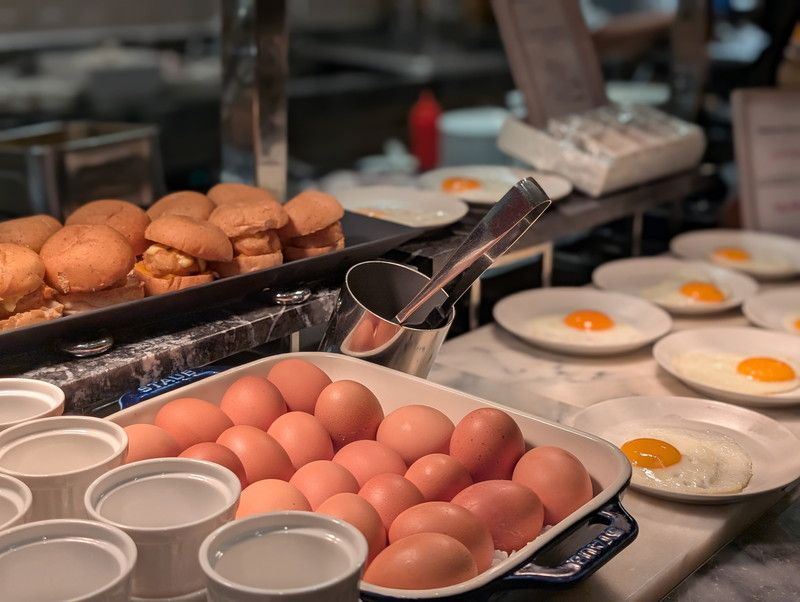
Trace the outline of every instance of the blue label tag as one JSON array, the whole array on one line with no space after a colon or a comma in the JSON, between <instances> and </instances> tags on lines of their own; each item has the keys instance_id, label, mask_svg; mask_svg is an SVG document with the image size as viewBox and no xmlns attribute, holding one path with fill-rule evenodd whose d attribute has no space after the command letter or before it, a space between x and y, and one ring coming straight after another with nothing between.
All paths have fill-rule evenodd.
<instances>
[{"instance_id":1,"label":"blue label tag","mask_svg":"<svg viewBox=\"0 0 800 602\"><path fill-rule=\"evenodd\" d=\"M118 400L104 404L94 409L95 412L114 406L116 411L130 407L159 395L224 371L226 367L213 367L215 368L188 369L140 386L134 391L123 394Z\"/></svg>"}]
</instances>

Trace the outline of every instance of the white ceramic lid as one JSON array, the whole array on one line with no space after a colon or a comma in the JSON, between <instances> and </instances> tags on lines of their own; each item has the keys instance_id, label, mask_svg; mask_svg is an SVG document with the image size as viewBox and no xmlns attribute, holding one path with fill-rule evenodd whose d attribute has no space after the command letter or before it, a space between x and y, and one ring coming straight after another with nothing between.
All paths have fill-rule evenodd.
<instances>
[{"instance_id":1,"label":"white ceramic lid","mask_svg":"<svg viewBox=\"0 0 800 602\"><path fill-rule=\"evenodd\" d=\"M241 484L237 476L227 468L211 462L187 458L157 458L130 463L111 470L94 481L88 488L84 497L85 506L90 518L117 526L131 533L160 535L166 529L191 529L197 525L228 512L238 501L241 490Z\"/></svg>"},{"instance_id":2,"label":"white ceramic lid","mask_svg":"<svg viewBox=\"0 0 800 602\"><path fill-rule=\"evenodd\" d=\"M199 552L200 564L207 577L229 588L252 594L295 594L310 593L342 581L361 571L366 561L368 550L366 539L356 528L341 520L311 512L287 511L255 515L226 524L211 533L201 545ZM281 567L285 571L296 571L304 573L307 585L274 589L255 587L237 582L220 573L217 567L223 560L226 553L230 553L240 546L246 546L257 539L266 535L284 535L292 532L317 539L323 539L332 544L325 550L326 556L338 550L338 559L341 571L337 576L320 581L314 570L309 570L309 558L291 557L285 549L283 558L261 558L266 567ZM261 567L261 571L270 571Z\"/></svg>"},{"instance_id":3,"label":"white ceramic lid","mask_svg":"<svg viewBox=\"0 0 800 602\"><path fill-rule=\"evenodd\" d=\"M21 378L0 378L0 431L15 425L29 420L63 414L65 396L62 390L57 386L47 382L33 379Z\"/></svg>"},{"instance_id":4,"label":"white ceramic lid","mask_svg":"<svg viewBox=\"0 0 800 602\"><path fill-rule=\"evenodd\" d=\"M22 423L0 432L0 472L21 478L30 483L40 479L49 479L55 475L63 476L97 468L126 451L128 442L127 435L122 427L102 419L83 416L56 416Z\"/></svg>"},{"instance_id":5,"label":"white ceramic lid","mask_svg":"<svg viewBox=\"0 0 800 602\"><path fill-rule=\"evenodd\" d=\"M0 474L0 532L14 524L29 511L32 503L32 494L29 488L21 481L8 475Z\"/></svg>"},{"instance_id":6,"label":"white ceramic lid","mask_svg":"<svg viewBox=\"0 0 800 602\"><path fill-rule=\"evenodd\" d=\"M131 538L119 529L91 521L59 519L36 522L16 527L0 533L0 579L4 600L18 599L59 602L67 600L102 600L104 592L112 592L129 576L136 562L137 549Z\"/></svg>"}]
</instances>

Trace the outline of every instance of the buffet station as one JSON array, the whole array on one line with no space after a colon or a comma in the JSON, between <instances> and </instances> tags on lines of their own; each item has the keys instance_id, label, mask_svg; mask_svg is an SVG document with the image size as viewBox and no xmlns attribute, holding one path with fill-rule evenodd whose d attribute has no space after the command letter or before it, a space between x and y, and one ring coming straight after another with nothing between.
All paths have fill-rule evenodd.
<instances>
[{"instance_id":1,"label":"buffet station","mask_svg":"<svg viewBox=\"0 0 800 602\"><path fill-rule=\"evenodd\" d=\"M123 136L92 144L74 142L89 130L63 124L45 134L33 127L0 135L0 153L37 172L18 181L51 181L31 212L0 221L0 601L194 601L585 600L792 599L800 596L796 567L800 559L800 228L765 229L702 228L672 236L667 253L642 256L643 213L704 193L712 180L700 164L707 143L702 128L653 107L610 102L577 2L495 1L491 4L528 114L507 117L495 143L516 165L457 165L423 171L409 185L290 189L287 180L285 2L223 3L222 181L201 190L163 190L159 177L114 196L85 193L110 164L157 165L150 144ZM632 219L631 256L598 265L588 285L552 286L556 243L621 218ZM491 323L479 325L479 307L487 276L523 265L531 283L493 305ZM458 313L467 313L467 333L451 336Z\"/></svg>"}]
</instances>

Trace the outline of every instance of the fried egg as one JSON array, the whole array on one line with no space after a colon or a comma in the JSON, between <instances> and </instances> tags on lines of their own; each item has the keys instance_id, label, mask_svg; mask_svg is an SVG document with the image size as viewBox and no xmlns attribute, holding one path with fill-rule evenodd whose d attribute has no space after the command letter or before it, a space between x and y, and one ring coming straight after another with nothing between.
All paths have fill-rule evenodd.
<instances>
[{"instance_id":1,"label":"fried egg","mask_svg":"<svg viewBox=\"0 0 800 602\"><path fill-rule=\"evenodd\" d=\"M472 178L459 176L449 177L442 180L441 187L444 192L451 193L458 193L470 190L481 189L482 185L480 180Z\"/></svg>"},{"instance_id":2,"label":"fried egg","mask_svg":"<svg viewBox=\"0 0 800 602\"><path fill-rule=\"evenodd\" d=\"M637 437L622 444L621 448L633 467L632 484L652 487L668 491L710 495L740 492L747 486L752 476L752 462L746 450L732 438L722 433L711 430L697 430L675 427L653 427L637 429Z\"/></svg>"},{"instance_id":3,"label":"fried egg","mask_svg":"<svg viewBox=\"0 0 800 602\"><path fill-rule=\"evenodd\" d=\"M676 278L667 280L656 285L640 290L640 296L665 307L683 308L700 305L711 305L721 303L729 297L729 293L726 289L711 281L700 277L685 279Z\"/></svg>"},{"instance_id":4,"label":"fried egg","mask_svg":"<svg viewBox=\"0 0 800 602\"><path fill-rule=\"evenodd\" d=\"M795 313L791 313L784 316L783 323L784 327L790 332L800 334L800 312Z\"/></svg>"},{"instance_id":5,"label":"fried egg","mask_svg":"<svg viewBox=\"0 0 800 602\"><path fill-rule=\"evenodd\" d=\"M793 267L790 261L776 253L772 252L759 251L732 246L714 248L710 255L710 259L715 263L757 275L771 276L783 274L792 271Z\"/></svg>"},{"instance_id":6,"label":"fried egg","mask_svg":"<svg viewBox=\"0 0 800 602\"><path fill-rule=\"evenodd\" d=\"M606 313L589 309L575 310L568 314L549 314L540 316L529 321L526 325L526 331L532 337L555 342L582 344L595 344L599 345L625 343L635 341L641 337L639 330L628 324L616 321Z\"/></svg>"},{"instance_id":7,"label":"fried egg","mask_svg":"<svg viewBox=\"0 0 800 602\"><path fill-rule=\"evenodd\" d=\"M494 197L501 198L515 182L497 178L478 178L463 176L454 176L445 178L440 182L441 190L446 193L456 195L460 198L467 200L475 199L477 200L489 197Z\"/></svg>"},{"instance_id":8,"label":"fried egg","mask_svg":"<svg viewBox=\"0 0 800 602\"><path fill-rule=\"evenodd\" d=\"M798 375L800 369L785 359L765 356L748 356L730 353L693 351L672 358L672 364L676 371L687 379L708 386L729 391L754 395L769 395L793 390L799 386Z\"/></svg>"}]
</instances>

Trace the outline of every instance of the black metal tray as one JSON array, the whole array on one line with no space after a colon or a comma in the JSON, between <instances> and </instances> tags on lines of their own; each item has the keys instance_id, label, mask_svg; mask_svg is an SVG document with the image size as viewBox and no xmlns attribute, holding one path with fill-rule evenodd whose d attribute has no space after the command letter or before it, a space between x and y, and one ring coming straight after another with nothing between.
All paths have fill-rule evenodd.
<instances>
[{"instance_id":1,"label":"black metal tray","mask_svg":"<svg viewBox=\"0 0 800 602\"><path fill-rule=\"evenodd\" d=\"M346 248L325 255L293 261L261 271L231 277L194 287L72 315L5 332L0 334L0 355L30 351L39 346L65 339L71 340L95 337L103 330L112 333L117 329L157 319L167 319L172 315L225 304L266 288L288 290L299 285L343 275L348 268L361 261L375 258L420 234L421 230L353 213L346 212L342 220L346 241Z\"/></svg>"}]
</instances>

